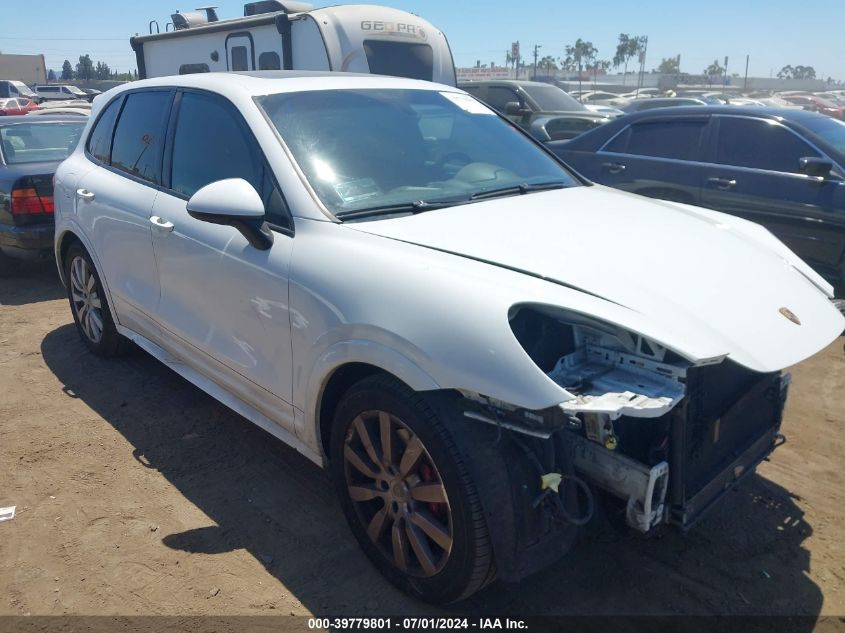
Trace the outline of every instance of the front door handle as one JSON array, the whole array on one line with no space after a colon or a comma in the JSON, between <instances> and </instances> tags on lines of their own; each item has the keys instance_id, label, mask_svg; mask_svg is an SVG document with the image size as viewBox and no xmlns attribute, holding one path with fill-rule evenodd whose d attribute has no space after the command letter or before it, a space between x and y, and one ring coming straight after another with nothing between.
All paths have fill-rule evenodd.
<instances>
[{"instance_id":1,"label":"front door handle","mask_svg":"<svg viewBox=\"0 0 845 633\"><path fill-rule=\"evenodd\" d=\"M736 186L737 182L733 179L729 179L714 177L707 179L707 183L714 185L721 190L727 190L731 189Z\"/></svg>"},{"instance_id":2,"label":"front door handle","mask_svg":"<svg viewBox=\"0 0 845 633\"><path fill-rule=\"evenodd\" d=\"M174 224L158 216L153 215L148 219L154 228L162 232L171 232L174 228Z\"/></svg>"},{"instance_id":3,"label":"front door handle","mask_svg":"<svg viewBox=\"0 0 845 633\"><path fill-rule=\"evenodd\" d=\"M608 162L602 164L602 168L612 174L618 174L626 170L626 165L619 163Z\"/></svg>"},{"instance_id":4,"label":"front door handle","mask_svg":"<svg viewBox=\"0 0 845 633\"><path fill-rule=\"evenodd\" d=\"M95 194L87 189L82 188L77 190L77 195L79 198L88 202L95 200Z\"/></svg>"}]
</instances>

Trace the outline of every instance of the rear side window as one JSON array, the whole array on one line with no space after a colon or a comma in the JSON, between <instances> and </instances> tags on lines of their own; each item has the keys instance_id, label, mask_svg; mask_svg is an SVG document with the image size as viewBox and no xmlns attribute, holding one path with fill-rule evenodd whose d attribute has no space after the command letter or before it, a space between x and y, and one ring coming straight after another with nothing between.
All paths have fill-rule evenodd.
<instances>
[{"instance_id":1,"label":"rear side window","mask_svg":"<svg viewBox=\"0 0 845 633\"><path fill-rule=\"evenodd\" d=\"M818 157L819 153L797 136L779 124L765 120L730 117L719 117L719 135L717 153L717 160L719 164L790 173L799 173L799 159L803 157Z\"/></svg>"},{"instance_id":2,"label":"rear side window","mask_svg":"<svg viewBox=\"0 0 845 633\"><path fill-rule=\"evenodd\" d=\"M264 163L263 155L243 122L238 119L233 107L221 98L210 95L186 92L182 96L174 135L171 180L171 189L188 197L207 184L227 178L241 178L252 184L264 201L268 222L285 227L290 224L285 204Z\"/></svg>"},{"instance_id":3,"label":"rear side window","mask_svg":"<svg viewBox=\"0 0 845 633\"><path fill-rule=\"evenodd\" d=\"M650 121L634 124L613 139L603 150L609 152L681 160L699 160L702 135L707 122L704 118L699 120L674 120Z\"/></svg>"},{"instance_id":4,"label":"rear side window","mask_svg":"<svg viewBox=\"0 0 845 633\"><path fill-rule=\"evenodd\" d=\"M99 118L92 131L88 139L87 148L88 152L97 160L106 164L110 163L111 145L115 122L120 108L121 98L117 98L108 105Z\"/></svg>"},{"instance_id":5,"label":"rear side window","mask_svg":"<svg viewBox=\"0 0 845 633\"><path fill-rule=\"evenodd\" d=\"M160 184L160 167L163 142L172 96L169 91L136 92L128 95L116 128L112 145L111 160L112 166L154 184Z\"/></svg>"}]
</instances>

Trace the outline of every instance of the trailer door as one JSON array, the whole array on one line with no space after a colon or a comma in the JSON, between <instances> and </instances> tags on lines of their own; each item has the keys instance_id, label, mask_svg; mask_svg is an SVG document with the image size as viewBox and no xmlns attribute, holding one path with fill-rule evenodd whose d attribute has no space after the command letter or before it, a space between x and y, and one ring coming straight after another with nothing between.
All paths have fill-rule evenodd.
<instances>
[{"instance_id":1,"label":"trailer door","mask_svg":"<svg viewBox=\"0 0 845 633\"><path fill-rule=\"evenodd\" d=\"M227 65L228 71L250 71L255 69L255 65L254 46L252 36L249 32L241 32L230 34L226 39Z\"/></svg>"}]
</instances>

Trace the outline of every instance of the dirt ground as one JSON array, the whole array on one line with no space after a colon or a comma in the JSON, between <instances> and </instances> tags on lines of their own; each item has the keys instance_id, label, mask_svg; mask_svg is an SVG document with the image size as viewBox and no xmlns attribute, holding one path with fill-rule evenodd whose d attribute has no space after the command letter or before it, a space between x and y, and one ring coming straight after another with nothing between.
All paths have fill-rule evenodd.
<instances>
[{"instance_id":1,"label":"dirt ground","mask_svg":"<svg viewBox=\"0 0 845 633\"><path fill-rule=\"evenodd\" d=\"M0 506L17 505L17 518L0 525L0 615L49 614L274 614L361 615L433 613L433 609L405 597L381 579L365 559L348 531L326 476L303 457L225 408L141 351L116 361L102 361L86 351L74 331L64 293L50 264L16 266L0 274ZM517 585L495 584L465 603L440 612L455 614L716 614L845 615L845 438L845 357L842 337L816 357L796 367L783 431L790 441L689 535L671 531L649 540L623 535L604 525L585 538L578 549L555 566Z\"/></svg>"}]
</instances>

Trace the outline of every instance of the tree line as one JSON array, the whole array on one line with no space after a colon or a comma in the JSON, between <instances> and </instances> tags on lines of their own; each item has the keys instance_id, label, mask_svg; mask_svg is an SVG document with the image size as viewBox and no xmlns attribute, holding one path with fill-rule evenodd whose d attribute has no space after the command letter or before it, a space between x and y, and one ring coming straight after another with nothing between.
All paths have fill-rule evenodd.
<instances>
[{"instance_id":1,"label":"tree line","mask_svg":"<svg viewBox=\"0 0 845 633\"><path fill-rule=\"evenodd\" d=\"M628 65L636 58L643 64L649 37L620 33L614 55L610 60L600 59L598 49L589 41L578 38L573 45L565 45L565 56L558 58L552 55L547 55L537 60L535 74L544 71L548 75L559 70L580 74L585 71L594 76L601 73L606 73L611 67L617 69L622 68L623 78L628 75ZM803 79L816 79L816 73L812 66L799 66L786 65L777 74L778 78ZM650 72L676 75L681 74L680 65L680 55L664 59ZM702 70L701 74L708 77L718 77L724 75L726 68L715 59L714 62ZM505 65L514 67L525 68L526 64L521 55L514 56L507 50ZM645 72L643 67L640 72Z\"/></svg>"},{"instance_id":2,"label":"tree line","mask_svg":"<svg viewBox=\"0 0 845 633\"><path fill-rule=\"evenodd\" d=\"M107 63L99 61L95 64L89 54L79 55L78 61L75 66L68 60L64 60L61 71L60 79L65 81L70 80L81 80L85 81L94 80L115 80L130 81L137 78L137 71L121 73L111 70ZM53 80L57 79L55 72L51 69L48 74L48 79Z\"/></svg>"}]
</instances>

